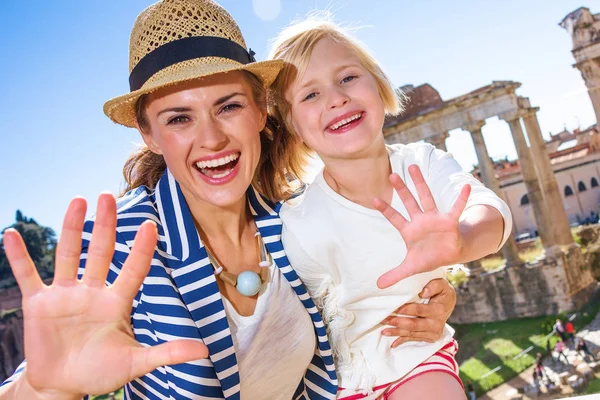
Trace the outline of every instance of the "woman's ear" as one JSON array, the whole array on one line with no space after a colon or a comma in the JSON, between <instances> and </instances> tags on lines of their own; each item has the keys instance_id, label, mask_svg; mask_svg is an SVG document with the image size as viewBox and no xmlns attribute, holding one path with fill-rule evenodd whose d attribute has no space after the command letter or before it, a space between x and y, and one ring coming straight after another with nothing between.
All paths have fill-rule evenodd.
<instances>
[{"instance_id":1,"label":"woman's ear","mask_svg":"<svg viewBox=\"0 0 600 400\"><path fill-rule=\"evenodd\" d=\"M261 117L259 123L259 132L261 132L265 129L268 115L268 112L266 107L262 108L261 107L260 113L261 111Z\"/></svg>"},{"instance_id":2,"label":"woman's ear","mask_svg":"<svg viewBox=\"0 0 600 400\"><path fill-rule=\"evenodd\" d=\"M143 140L147 147L154 153L162 156L162 152L160 148L154 139L149 129L150 128L142 128L136 121L136 127L142 137Z\"/></svg>"}]
</instances>

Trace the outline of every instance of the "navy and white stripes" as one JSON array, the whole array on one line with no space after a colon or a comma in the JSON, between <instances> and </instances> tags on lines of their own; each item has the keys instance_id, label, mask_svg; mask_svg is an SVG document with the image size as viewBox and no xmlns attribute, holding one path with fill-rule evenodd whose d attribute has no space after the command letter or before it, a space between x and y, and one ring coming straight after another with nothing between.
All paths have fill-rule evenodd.
<instances>
[{"instance_id":1,"label":"navy and white stripes","mask_svg":"<svg viewBox=\"0 0 600 400\"><path fill-rule=\"evenodd\" d=\"M118 200L118 215L115 253L106 283L114 282L130 250L137 229L147 218L157 222L159 239L150 271L133 303L131 321L136 339L144 345L156 345L166 341L187 338L201 340L208 346L210 358L173 366L161 367L125 386L125 399L240 399L240 378L231 334L213 270L194 224L193 219L178 184L167 170L154 191L141 186ZM334 399L337 391L337 381L331 349L322 320L312 300L289 263L281 242L282 223L277 214L281 205L269 202L251 187L247 194L251 211L267 248L275 262L302 302L314 323L318 346L312 361L295 394L295 399ZM85 224L80 270L80 277L84 267L93 224L93 219ZM21 366L5 383L13 380L23 370Z\"/></svg>"}]
</instances>

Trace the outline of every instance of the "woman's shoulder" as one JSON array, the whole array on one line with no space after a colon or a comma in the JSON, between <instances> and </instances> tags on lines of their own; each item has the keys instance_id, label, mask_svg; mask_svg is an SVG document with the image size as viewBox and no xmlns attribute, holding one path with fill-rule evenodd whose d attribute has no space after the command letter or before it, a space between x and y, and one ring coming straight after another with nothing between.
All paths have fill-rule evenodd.
<instances>
[{"instance_id":1,"label":"woman's shoulder","mask_svg":"<svg viewBox=\"0 0 600 400\"><path fill-rule=\"evenodd\" d=\"M149 219L160 225L160 220L153 189L144 186L133 189L124 194L117 199L117 234L124 232L136 232L138 227L145 221ZM91 234L95 220L95 215L86 220L84 227L84 233Z\"/></svg>"}]
</instances>

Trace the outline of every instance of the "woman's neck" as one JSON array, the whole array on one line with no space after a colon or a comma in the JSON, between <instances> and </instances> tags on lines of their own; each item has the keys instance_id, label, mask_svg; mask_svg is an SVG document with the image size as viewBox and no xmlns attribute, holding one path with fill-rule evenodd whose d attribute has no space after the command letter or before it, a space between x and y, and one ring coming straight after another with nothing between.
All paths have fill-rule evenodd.
<instances>
[{"instance_id":1,"label":"woman's neck","mask_svg":"<svg viewBox=\"0 0 600 400\"><path fill-rule=\"evenodd\" d=\"M328 185L336 192L342 196L353 202L368 208L373 208L373 199L377 197L390 203L392 199L393 189L389 181L389 176L392 172L388 154L384 145L364 156L350 159L323 159L325 166L323 173L324 178Z\"/></svg>"},{"instance_id":2,"label":"woman's neck","mask_svg":"<svg viewBox=\"0 0 600 400\"><path fill-rule=\"evenodd\" d=\"M196 226L203 240L208 240L209 245L213 242L218 242L232 248L237 248L241 247L241 243L248 229L254 229L252 219L248 209L246 195L238 201L227 207L221 207L197 201L188 201L188 205Z\"/></svg>"}]
</instances>

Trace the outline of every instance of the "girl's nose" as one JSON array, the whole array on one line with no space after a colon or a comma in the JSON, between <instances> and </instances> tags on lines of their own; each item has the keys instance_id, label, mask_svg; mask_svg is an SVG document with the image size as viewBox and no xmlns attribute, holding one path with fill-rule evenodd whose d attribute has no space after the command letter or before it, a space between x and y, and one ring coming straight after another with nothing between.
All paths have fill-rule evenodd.
<instances>
[{"instance_id":1,"label":"girl's nose","mask_svg":"<svg viewBox=\"0 0 600 400\"><path fill-rule=\"evenodd\" d=\"M335 88L330 90L328 98L329 102L329 107L332 108L338 108L344 105L350 101L350 99L348 95L343 91L337 88Z\"/></svg>"}]
</instances>

